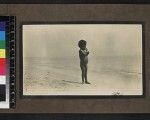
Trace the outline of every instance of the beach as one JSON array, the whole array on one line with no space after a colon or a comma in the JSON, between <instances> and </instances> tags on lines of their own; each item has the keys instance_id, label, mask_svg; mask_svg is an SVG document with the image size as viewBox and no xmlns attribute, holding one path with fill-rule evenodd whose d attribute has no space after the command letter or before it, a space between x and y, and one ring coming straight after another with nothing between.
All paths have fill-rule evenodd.
<instances>
[{"instance_id":1,"label":"beach","mask_svg":"<svg viewBox=\"0 0 150 120\"><path fill-rule=\"evenodd\" d=\"M79 62L79 58L47 58L29 57L23 58L23 95L79 95L115 95L141 95L143 94L142 71L142 60L140 56L100 56L96 58L89 58L88 71L88 81L92 84L82 84L81 76L81 72Z\"/></svg>"}]
</instances>

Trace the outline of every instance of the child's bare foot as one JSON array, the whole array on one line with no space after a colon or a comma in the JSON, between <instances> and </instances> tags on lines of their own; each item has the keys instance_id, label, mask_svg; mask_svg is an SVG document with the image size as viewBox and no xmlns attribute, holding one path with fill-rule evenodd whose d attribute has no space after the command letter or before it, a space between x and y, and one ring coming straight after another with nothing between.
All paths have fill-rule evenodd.
<instances>
[{"instance_id":1,"label":"child's bare foot","mask_svg":"<svg viewBox=\"0 0 150 120\"><path fill-rule=\"evenodd\" d=\"M92 84L87 81L84 83L88 84Z\"/></svg>"}]
</instances>

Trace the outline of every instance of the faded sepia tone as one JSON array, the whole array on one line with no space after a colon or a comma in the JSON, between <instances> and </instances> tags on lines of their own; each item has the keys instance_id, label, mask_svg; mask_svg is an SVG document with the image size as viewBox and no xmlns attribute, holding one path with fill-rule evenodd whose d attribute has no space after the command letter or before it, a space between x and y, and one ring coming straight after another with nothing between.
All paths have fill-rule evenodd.
<instances>
[{"instance_id":1,"label":"faded sepia tone","mask_svg":"<svg viewBox=\"0 0 150 120\"><path fill-rule=\"evenodd\" d=\"M138 24L47 24L45 25L23 25L23 79L23 95L143 95L142 66L142 25ZM77 44L80 39L83 39L87 41L87 47L90 53L89 55L88 72L88 79L91 84L81 84L81 74L79 57L78 53L79 49Z\"/></svg>"}]
</instances>

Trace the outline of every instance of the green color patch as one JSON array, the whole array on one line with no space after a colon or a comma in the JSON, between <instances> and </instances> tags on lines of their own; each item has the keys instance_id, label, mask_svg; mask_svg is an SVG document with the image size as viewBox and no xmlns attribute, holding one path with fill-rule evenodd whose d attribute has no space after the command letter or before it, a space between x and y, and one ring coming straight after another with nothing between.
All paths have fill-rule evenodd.
<instances>
[{"instance_id":1,"label":"green color patch","mask_svg":"<svg viewBox=\"0 0 150 120\"><path fill-rule=\"evenodd\" d=\"M5 45L6 47L5 42L5 41L0 41L0 49L5 49Z\"/></svg>"}]
</instances>

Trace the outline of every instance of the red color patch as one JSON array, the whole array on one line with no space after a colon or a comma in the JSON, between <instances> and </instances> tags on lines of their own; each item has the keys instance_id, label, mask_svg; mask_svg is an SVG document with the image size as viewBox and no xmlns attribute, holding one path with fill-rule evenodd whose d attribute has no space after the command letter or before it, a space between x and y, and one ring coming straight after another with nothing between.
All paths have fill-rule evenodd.
<instances>
[{"instance_id":1,"label":"red color patch","mask_svg":"<svg viewBox=\"0 0 150 120\"><path fill-rule=\"evenodd\" d=\"M0 58L0 75L6 75L6 59L4 58Z\"/></svg>"}]
</instances>

